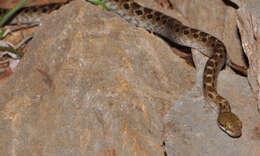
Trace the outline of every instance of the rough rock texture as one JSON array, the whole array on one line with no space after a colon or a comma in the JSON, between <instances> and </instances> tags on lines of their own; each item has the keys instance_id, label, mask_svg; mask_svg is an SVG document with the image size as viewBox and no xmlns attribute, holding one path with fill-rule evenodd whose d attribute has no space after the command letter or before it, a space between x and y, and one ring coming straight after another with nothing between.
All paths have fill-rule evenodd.
<instances>
[{"instance_id":1,"label":"rough rock texture","mask_svg":"<svg viewBox=\"0 0 260 156\"><path fill-rule=\"evenodd\" d=\"M197 73L181 59L174 55L168 45L160 39L142 29L129 24L116 15L83 1L74 1L44 19L27 52L13 76L1 84L0 101L0 155L16 156L29 155L96 156L133 156L163 156L182 155L253 155L259 155L260 124L256 124L258 119L256 107L246 79L226 70L221 73L219 80L219 90L230 102L234 111L243 120L243 136L238 139L231 139L217 127L216 122L217 113L204 101L201 91L201 74L206 58L194 51L194 59L198 69Z\"/></svg>"},{"instance_id":2,"label":"rough rock texture","mask_svg":"<svg viewBox=\"0 0 260 156\"><path fill-rule=\"evenodd\" d=\"M138 29L111 13L83 1L75 1L55 12L42 22L42 25L36 33L29 49L13 76L1 85L0 104L0 148L1 155L61 155L108 156L121 155L127 156L138 155L164 155L163 143L164 125L163 118L173 104L179 97L190 89L194 83L195 77L194 69L185 65L184 61L175 56L167 45L160 39L142 29Z\"/></svg>"},{"instance_id":3,"label":"rough rock texture","mask_svg":"<svg viewBox=\"0 0 260 156\"><path fill-rule=\"evenodd\" d=\"M260 55L259 51L260 47L260 40L259 42L260 36L260 32L259 34L260 26L260 2L257 0L251 0L244 2L240 2L240 8L238 11L238 19L237 21L239 30L241 34L242 44L245 52L248 58L249 62L248 79L251 86L253 90L255 98L257 99L258 107L259 109L260 105L260 74Z\"/></svg>"}]
</instances>

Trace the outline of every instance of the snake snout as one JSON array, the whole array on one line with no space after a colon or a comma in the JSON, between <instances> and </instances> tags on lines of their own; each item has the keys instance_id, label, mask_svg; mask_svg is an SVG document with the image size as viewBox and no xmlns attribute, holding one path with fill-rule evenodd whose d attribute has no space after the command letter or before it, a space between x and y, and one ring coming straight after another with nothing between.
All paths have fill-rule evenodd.
<instances>
[{"instance_id":1,"label":"snake snout","mask_svg":"<svg viewBox=\"0 0 260 156\"><path fill-rule=\"evenodd\" d=\"M234 131L230 134L228 134L232 137L237 138L241 136L242 134L241 129L237 129L239 130Z\"/></svg>"}]
</instances>

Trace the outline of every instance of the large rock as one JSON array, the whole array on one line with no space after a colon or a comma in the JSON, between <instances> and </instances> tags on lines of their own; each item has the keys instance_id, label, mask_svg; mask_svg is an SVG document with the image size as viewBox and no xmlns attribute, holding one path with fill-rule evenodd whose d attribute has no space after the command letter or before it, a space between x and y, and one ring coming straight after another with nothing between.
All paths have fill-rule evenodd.
<instances>
[{"instance_id":1,"label":"large rock","mask_svg":"<svg viewBox=\"0 0 260 156\"><path fill-rule=\"evenodd\" d=\"M205 155L259 155L259 138L253 136L258 132L255 126L257 122L257 111L246 79L226 70L220 73L218 89L230 102L234 111L243 121L243 134L241 138L235 139L230 138L217 127L216 122L217 113L204 101L201 90L201 77L204 64L207 58L201 56L198 52L194 52L194 59L197 66L197 73L181 59L174 55L168 45L159 38L141 29L129 24L116 15L83 1L74 1L43 19L42 24L31 43L26 54L12 77L2 82L0 96L0 155L63 155L111 156L118 155L129 156L136 155L140 156Z\"/></svg>"},{"instance_id":2,"label":"large rock","mask_svg":"<svg viewBox=\"0 0 260 156\"><path fill-rule=\"evenodd\" d=\"M260 26L260 22L259 18L260 12L260 2L257 0L250 0L248 1L240 1L240 3L239 3L241 7L238 11L238 18L237 20L239 31L241 34L241 38L243 47L246 55L247 55L249 63L248 78L249 82L254 94L254 96L257 100L258 108L260 108L260 75L260 55L259 51L260 47L259 43L260 33L259 35ZM256 128L258 127L259 130L259 126L258 125Z\"/></svg>"},{"instance_id":3,"label":"large rock","mask_svg":"<svg viewBox=\"0 0 260 156\"><path fill-rule=\"evenodd\" d=\"M126 156L137 155L164 155L163 143L164 125L164 117L175 101L192 87L195 79L193 68L186 66L184 61L175 56L165 42L159 38L143 30L129 24L114 14L83 1L75 1L55 12L47 18L43 19L42 24L30 45L27 52L13 76L1 85L0 104L0 139L1 155L74 155L95 155L99 156L106 155L122 155Z\"/></svg>"}]
</instances>

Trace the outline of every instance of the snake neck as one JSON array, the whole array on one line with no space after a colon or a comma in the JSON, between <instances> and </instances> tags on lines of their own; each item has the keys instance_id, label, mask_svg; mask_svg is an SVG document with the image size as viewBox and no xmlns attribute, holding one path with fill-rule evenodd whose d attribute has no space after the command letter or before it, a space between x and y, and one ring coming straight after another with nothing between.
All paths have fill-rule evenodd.
<instances>
[{"instance_id":1,"label":"snake neck","mask_svg":"<svg viewBox=\"0 0 260 156\"><path fill-rule=\"evenodd\" d=\"M219 108L218 110L221 111L218 113L231 112L231 108L229 102L224 98L220 95L218 93L216 89L217 83L217 79L219 71L220 71L224 64L226 59L226 50L223 44L218 44L220 45L215 46L213 56L210 57L205 66L204 72L203 75L203 92L204 96L208 99L210 99L215 103L216 103Z\"/></svg>"}]
</instances>

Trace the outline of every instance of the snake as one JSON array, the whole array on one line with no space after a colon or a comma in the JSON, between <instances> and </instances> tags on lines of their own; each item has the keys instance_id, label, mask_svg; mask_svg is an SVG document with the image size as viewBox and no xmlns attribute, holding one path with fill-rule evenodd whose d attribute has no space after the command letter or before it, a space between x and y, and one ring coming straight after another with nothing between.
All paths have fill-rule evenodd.
<instances>
[{"instance_id":1,"label":"snake","mask_svg":"<svg viewBox=\"0 0 260 156\"><path fill-rule=\"evenodd\" d=\"M242 123L238 116L231 111L231 107L228 101L217 92L217 80L219 73L228 61L226 48L223 42L212 35L203 31L189 27L178 20L163 13L143 6L132 0L99 0L102 2L111 10L130 23L166 38L170 41L184 46L196 49L208 57L208 59L204 68L202 85L203 95L205 99L216 104L218 113L217 122L218 127L228 135L233 138L239 138L242 134ZM24 23L40 22L40 15L43 13L49 13L67 3L55 3L39 6L22 8L15 17L10 20L9 24ZM1 17L8 9L0 9L0 15Z\"/></svg>"}]
</instances>

